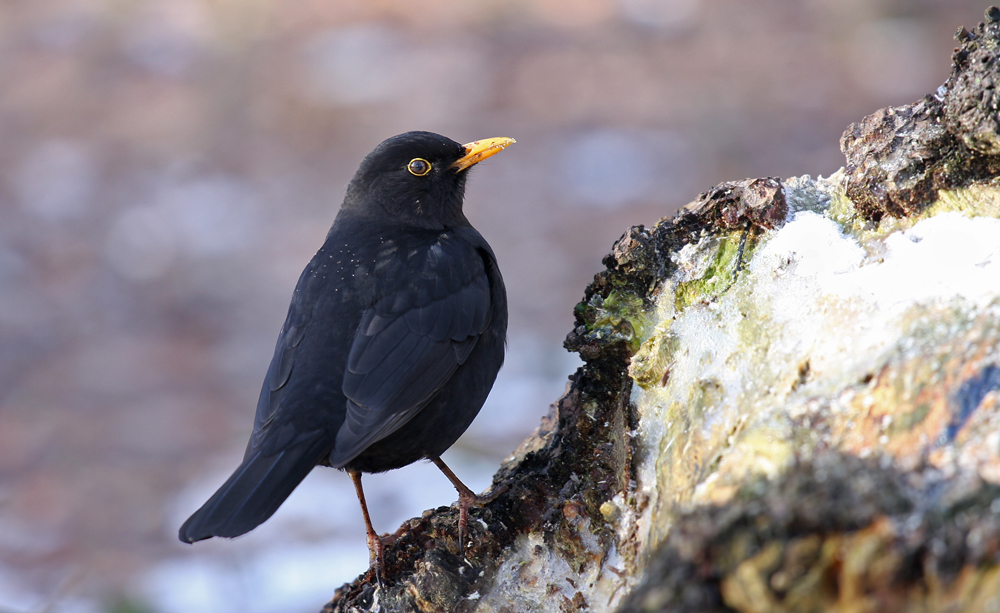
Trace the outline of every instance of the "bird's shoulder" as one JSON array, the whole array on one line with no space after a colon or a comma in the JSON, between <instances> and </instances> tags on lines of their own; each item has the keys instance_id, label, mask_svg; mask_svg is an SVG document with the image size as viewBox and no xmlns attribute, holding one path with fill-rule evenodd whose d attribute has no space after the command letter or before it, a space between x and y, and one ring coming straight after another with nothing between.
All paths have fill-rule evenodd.
<instances>
[{"instance_id":1,"label":"bird's shoulder","mask_svg":"<svg viewBox=\"0 0 1000 613\"><path fill-rule=\"evenodd\" d=\"M376 303L383 303L386 297L430 292L439 298L445 293L457 291L485 272L484 257L493 260L492 250L479 233L471 227L418 228L385 224L353 222L335 225L324 244L304 271L297 288L298 299L308 301L313 295L332 292L345 293L363 307ZM405 310L408 301L402 298L395 311Z\"/></svg>"}]
</instances>

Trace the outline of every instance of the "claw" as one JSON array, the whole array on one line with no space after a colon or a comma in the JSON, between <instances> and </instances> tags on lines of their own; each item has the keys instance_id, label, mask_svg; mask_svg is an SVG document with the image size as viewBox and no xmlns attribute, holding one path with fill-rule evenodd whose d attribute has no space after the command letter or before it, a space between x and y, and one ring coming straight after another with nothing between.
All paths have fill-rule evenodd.
<instances>
[{"instance_id":1,"label":"claw","mask_svg":"<svg viewBox=\"0 0 1000 613\"><path fill-rule=\"evenodd\" d=\"M483 496L478 496L461 481L439 457L430 459L445 475L452 483L459 495L459 508L458 537L460 554L464 557L465 537L468 527L469 509L474 506L480 507L491 502L508 489L507 483Z\"/></svg>"}]
</instances>

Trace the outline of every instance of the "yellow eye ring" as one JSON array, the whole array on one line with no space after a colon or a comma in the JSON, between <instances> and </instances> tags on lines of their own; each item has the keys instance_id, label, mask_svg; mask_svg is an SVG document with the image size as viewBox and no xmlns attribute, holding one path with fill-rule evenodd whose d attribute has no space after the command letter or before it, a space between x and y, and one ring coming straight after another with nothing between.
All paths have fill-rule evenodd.
<instances>
[{"instance_id":1,"label":"yellow eye ring","mask_svg":"<svg viewBox=\"0 0 1000 613\"><path fill-rule=\"evenodd\" d=\"M407 167L408 171L415 176L421 177L427 175L432 169L431 164L426 160L422 158L415 158L410 161Z\"/></svg>"}]
</instances>

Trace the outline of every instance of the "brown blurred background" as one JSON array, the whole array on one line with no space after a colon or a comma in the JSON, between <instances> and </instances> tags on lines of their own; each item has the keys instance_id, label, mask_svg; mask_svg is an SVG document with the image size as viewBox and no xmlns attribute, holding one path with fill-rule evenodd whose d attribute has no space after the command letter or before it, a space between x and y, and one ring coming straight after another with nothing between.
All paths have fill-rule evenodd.
<instances>
[{"instance_id":1,"label":"brown blurred background","mask_svg":"<svg viewBox=\"0 0 1000 613\"><path fill-rule=\"evenodd\" d=\"M53 0L8 0L0 4L0 612L198 611L311 611L367 566L364 531L348 479L332 470L313 475L272 521L241 540L184 546L175 540L176 526L236 467L250 427L257 392L298 273L320 244L356 165L381 139L411 129L435 130L460 141L512 135L519 143L475 170L468 190L466 214L494 246L507 281L511 310L509 362L484 413L456 451L457 471L482 490L499 461L531 430L576 363L561 348L574 305L615 239L630 225L653 223L717 182L747 177L831 174L842 164L837 142L846 125L883 106L908 103L933 90L947 78L954 30L979 23L987 4L977 0ZM393 531L401 519L456 499L444 478L420 466L368 480L378 530Z\"/></svg>"}]
</instances>

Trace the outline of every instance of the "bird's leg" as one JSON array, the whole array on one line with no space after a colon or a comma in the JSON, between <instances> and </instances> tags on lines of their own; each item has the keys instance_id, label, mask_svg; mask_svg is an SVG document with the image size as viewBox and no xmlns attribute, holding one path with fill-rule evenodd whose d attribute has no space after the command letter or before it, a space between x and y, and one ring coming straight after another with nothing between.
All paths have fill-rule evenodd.
<instances>
[{"instance_id":1,"label":"bird's leg","mask_svg":"<svg viewBox=\"0 0 1000 613\"><path fill-rule=\"evenodd\" d=\"M460 512L458 528L458 533L460 552L464 553L464 540L468 525L468 519L469 509L473 506L480 506L491 501L504 491L506 487L494 491L483 497L478 496L461 481L439 457L429 458L444 474L451 482L458 492L459 496L459 508Z\"/></svg>"},{"instance_id":2,"label":"bird's leg","mask_svg":"<svg viewBox=\"0 0 1000 613\"><path fill-rule=\"evenodd\" d=\"M464 537L468 524L468 513L471 506L479 501L475 493L464 484L439 457L430 459L444 474L451 482L458 492L459 496L459 507L460 513L458 527L458 536L460 548L460 552L464 553Z\"/></svg>"},{"instance_id":3,"label":"bird's leg","mask_svg":"<svg viewBox=\"0 0 1000 613\"><path fill-rule=\"evenodd\" d=\"M348 473L353 481L364 518L367 532L367 542L370 553L370 566L375 569L376 579L379 586L383 586L384 566L384 545L382 540L373 528L367 507L361 481L361 475L360 471L347 470Z\"/></svg>"}]
</instances>

